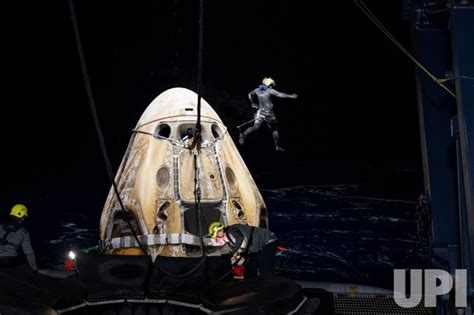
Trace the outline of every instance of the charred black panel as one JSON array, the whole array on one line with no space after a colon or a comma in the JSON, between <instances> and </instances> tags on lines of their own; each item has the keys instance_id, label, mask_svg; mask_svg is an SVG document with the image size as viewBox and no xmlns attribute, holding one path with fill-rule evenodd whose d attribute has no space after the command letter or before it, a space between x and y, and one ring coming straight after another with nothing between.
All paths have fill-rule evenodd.
<instances>
[{"instance_id":1,"label":"charred black panel","mask_svg":"<svg viewBox=\"0 0 474 315\"><path fill-rule=\"evenodd\" d=\"M201 236L208 235L208 228L211 223L217 221L222 221L222 214L220 210L219 211L220 204L201 204L201 210L203 214L201 229ZM195 206L196 205L192 204L186 207L187 209L184 214L185 224L185 230L190 233L194 235L199 235L198 220L197 211Z\"/></svg>"}]
</instances>

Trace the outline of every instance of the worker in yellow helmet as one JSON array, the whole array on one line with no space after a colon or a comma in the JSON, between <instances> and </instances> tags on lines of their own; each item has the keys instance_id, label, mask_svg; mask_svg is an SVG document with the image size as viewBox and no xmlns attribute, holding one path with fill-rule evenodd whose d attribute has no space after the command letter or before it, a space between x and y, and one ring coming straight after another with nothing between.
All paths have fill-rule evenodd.
<instances>
[{"instance_id":1,"label":"worker in yellow helmet","mask_svg":"<svg viewBox=\"0 0 474 315\"><path fill-rule=\"evenodd\" d=\"M0 268L2 267L16 265L21 263L20 252L20 248L26 257L28 263L31 268L36 271L38 269L36 263L35 255L30 240L29 232L22 226L24 221L28 216L28 210L26 206L22 204L15 204L10 211L10 219L8 223L4 224L0 224Z\"/></svg>"},{"instance_id":2,"label":"worker in yellow helmet","mask_svg":"<svg viewBox=\"0 0 474 315\"><path fill-rule=\"evenodd\" d=\"M240 224L236 224L225 227L222 222L213 222L209 227L209 235L217 245L223 246L228 244L234 256L238 256L243 255L254 264L258 271L261 278L269 278L273 277L274 259L277 247L277 238L274 233L264 228L255 227L248 225ZM256 274L257 270L250 270Z\"/></svg>"},{"instance_id":3,"label":"worker in yellow helmet","mask_svg":"<svg viewBox=\"0 0 474 315\"><path fill-rule=\"evenodd\" d=\"M265 77L259 87L251 91L248 95L249 100L254 108L258 109L254 121L254 125L248 128L242 133L239 136L239 142L243 147L246 136L260 128L263 122L266 122L269 127L272 131L272 133L276 151L286 151L280 146L279 139L279 133L277 127L277 120L273 110L273 104L271 98L271 96L282 98L289 98L296 99L298 94L288 94L276 91L273 87L275 85L275 81L271 78ZM258 106L254 100L256 97L258 100Z\"/></svg>"}]
</instances>

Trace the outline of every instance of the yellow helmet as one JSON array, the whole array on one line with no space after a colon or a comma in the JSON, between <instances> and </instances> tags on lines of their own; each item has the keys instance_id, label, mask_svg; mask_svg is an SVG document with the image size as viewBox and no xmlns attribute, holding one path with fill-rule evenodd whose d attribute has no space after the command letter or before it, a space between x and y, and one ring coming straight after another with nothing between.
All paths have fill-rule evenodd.
<instances>
[{"instance_id":1,"label":"yellow helmet","mask_svg":"<svg viewBox=\"0 0 474 315\"><path fill-rule=\"evenodd\" d=\"M213 222L209 227L209 235L214 238L217 236L218 231L223 230L225 226L224 225L222 222Z\"/></svg>"},{"instance_id":2,"label":"yellow helmet","mask_svg":"<svg viewBox=\"0 0 474 315\"><path fill-rule=\"evenodd\" d=\"M26 207L22 204L17 204L13 206L11 210L10 215L14 216L18 218L28 217L28 211Z\"/></svg>"},{"instance_id":3,"label":"yellow helmet","mask_svg":"<svg viewBox=\"0 0 474 315\"><path fill-rule=\"evenodd\" d=\"M275 85L275 81L271 78L267 77L269 78L265 77L262 82L263 84L267 86L274 85Z\"/></svg>"}]
</instances>

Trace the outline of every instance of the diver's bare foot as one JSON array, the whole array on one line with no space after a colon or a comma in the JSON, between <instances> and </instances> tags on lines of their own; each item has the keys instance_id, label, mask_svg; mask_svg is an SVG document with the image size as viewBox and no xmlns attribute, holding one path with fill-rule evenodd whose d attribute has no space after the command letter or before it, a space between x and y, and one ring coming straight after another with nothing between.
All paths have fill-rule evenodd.
<instances>
[{"instance_id":1,"label":"diver's bare foot","mask_svg":"<svg viewBox=\"0 0 474 315\"><path fill-rule=\"evenodd\" d=\"M240 133L239 136L239 144L242 146L244 146L244 141L245 139L242 133Z\"/></svg>"},{"instance_id":2,"label":"diver's bare foot","mask_svg":"<svg viewBox=\"0 0 474 315\"><path fill-rule=\"evenodd\" d=\"M285 152L286 150L284 148L277 146L276 148L276 152Z\"/></svg>"}]
</instances>

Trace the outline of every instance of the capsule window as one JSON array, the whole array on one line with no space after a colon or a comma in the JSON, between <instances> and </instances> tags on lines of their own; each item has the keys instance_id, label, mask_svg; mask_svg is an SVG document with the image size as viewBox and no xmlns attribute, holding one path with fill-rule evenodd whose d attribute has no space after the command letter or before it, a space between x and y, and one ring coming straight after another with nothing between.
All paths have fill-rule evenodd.
<instances>
[{"instance_id":1,"label":"capsule window","mask_svg":"<svg viewBox=\"0 0 474 315\"><path fill-rule=\"evenodd\" d=\"M167 201L161 205L159 209L158 214L157 213L158 219L165 221L168 217L168 210L170 206L170 202Z\"/></svg>"},{"instance_id":2,"label":"capsule window","mask_svg":"<svg viewBox=\"0 0 474 315\"><path fill-rule=\"evenodd\" d=\"M242 207L237 201L233 200L232 203L234 207L234 213L238 219L243 219L245 214L242 208Z\"/></svg>"},{"instance_id":3,"label":"capsule window","mask_svg":"<svg viewBox=\"0 0 474 315\"><path fill-rule=\"evenodd\" d=\"M236 201L232 201L233 204L235 208L239 209L237 210L242 210L242 208L240 204Z\"/></svg>"},{"instance_id":4,"label":"capsule window","mask_svg":"<svg viewBox=\"0 0 474 315\"><path fill-rule=\"evenodd\" d=\"M195 134L195 130L194 130L193 126L180 126L179 133L179 138L181 141L192 140Z\"/></svg>"},{"instance_id":5,"label":"capsule window","mask_svg":"<svg viewBox=\"0 0 474 315\"><path fill-rule=\"evenodd\" d=\"M156 175L156 179L158 187L162 190L166 189L168 187L170 179L170 173L168 167L164 166L158 170L158 171Z\"/></svg>"},{"instance_id":6,"label":"capsule window","mask_svg":"<svg viewBox=\"0 0 474 315\"><path fill-rule=\"evenodd\" d=\"M233 190L237 189L236 188L236 179L235 175L233 171L230 167L226 167L225 173L226 177L228 183L230 188Z\"/></svg>"},{"instance_id":7,"label":"capsule window","mask_svg":"<svg viewBox=\"0 0 474 315\"><path fill-rule=\"evenodd\" d=\"M155 135L156 135L163 138L169 138L171 133L171 127L167 124L162 124L158 125L155 131Z\"/></svg>"},{"instance_id":8,"label":"capsule window","mask_svg":"<svg viewBox=\"0 0 474 315\"><path fill-rule=\"evenodd\" d=\"M223 133L221 129L217 124L213 124L211 127L211 131L214 138L214 139L221 138Z\"/></svg>"}]
</instances>

